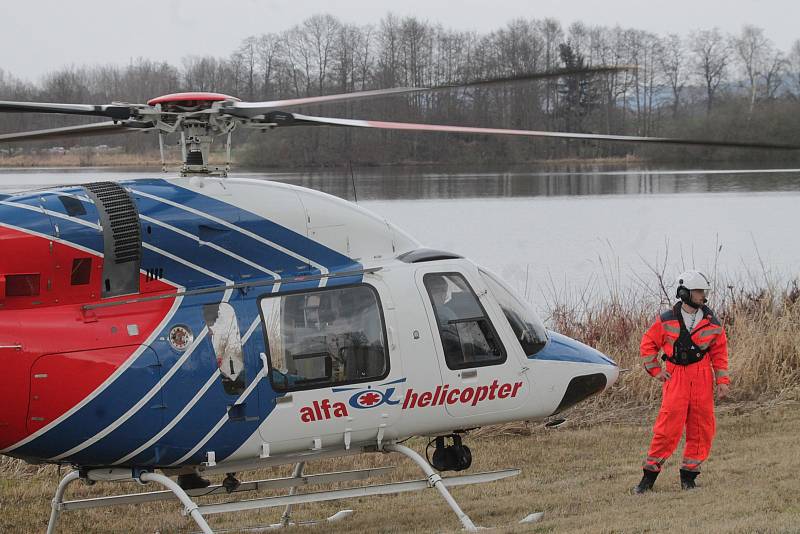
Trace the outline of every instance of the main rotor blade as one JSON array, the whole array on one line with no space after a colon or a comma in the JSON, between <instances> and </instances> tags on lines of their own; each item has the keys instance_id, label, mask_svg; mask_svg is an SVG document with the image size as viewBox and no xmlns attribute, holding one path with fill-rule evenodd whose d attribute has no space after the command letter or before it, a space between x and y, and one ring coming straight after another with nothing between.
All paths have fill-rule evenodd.
<instances>
[{"instance_id":1,"label":"main rotor blade","mask_svg":"<svg viewBox=\"0 0 800 534\"><path fill-rule=\"evenodd\" d=\"M127 133L137 131L143 131L154 127L152 123L128 123L102 122L90 124L16 133L4 134L0 134L0 143L6 143L18 141L39 140L74 137Z\"/></svg>"},{"instance_id":2,"label":"main rotor blade","mask_svg":"<svg viewBox=\"0 0 800 534\"><path fill-rule=\"evenodd\" d=\"M276 109L285 107L357 100L420 92L427 92L479 86L582 74L605 73L629 70L637 68L634 64L633 65L607 66L576 68L567 68L541 72L520 74L494 78L481 79L461 84L451 84L429 87L402 87L319 96L274 101L256 102L227 102L221 105L222 111L232 116L243 118L254 118Z\"/></svg>"},{"instance_id":3,"label":"main rotor blade","mask_svg":"<svg viewBox=\"0 0 800 534\"><path fill-rule=\"evenodd\" d=\"M289 115L295 120L278 122L278 126L307 125L322 125L380 129L394 130L499 135L505 135L552 138L640 143L709 146L737 148L749 148L795 150L800 149L800 145L781 144L758 142L707 140L596 134L489 128L379 121L317 117L298 114L282 114Z\"/></svg>"},{"instance_id":4,"label":"main rotor blade","mask_svg":"<svg viewBox=\"0 0 800 534\"><path fill-rule=\"evenodd\" d=\"M432 91L459 88L465 88L498 84L505 83L509 83L567 76L609 73L619 72L638 69L638 65L621 65L619 66L604 66L573 68L565 68L539 72L525 73L492 78L478 79L471 82L460 84L452 84L435 86L428 89Z\"/></svg>"},{"instance_id":5,"label":"main rotor blade","mask_svg":"<svg viewBox=\"0 0 800 534\"><path fill-rule=\"evenodd\" d=\"M426 88L400 87L396 88L385 89L319 96L274 101L256 102L225 102L221 107L222 112L236 117L251 118L264 114L277 108L292 106L365 99L405 93L424 91L429 90Z\"/></svg>"},{"instance_id":6,"label":"main rotor blade","mask_svg":"<svg viewBox=\"0 0 800 534\"><path fill-rule=\"evenodd\" d=\"M26 112L49 113L78 115L91 116L100 116L120 120L129 119L133 115L130 106L116 105L97 105L75 104L0 101L0 112Z\"/></svg>"}]
</instances>

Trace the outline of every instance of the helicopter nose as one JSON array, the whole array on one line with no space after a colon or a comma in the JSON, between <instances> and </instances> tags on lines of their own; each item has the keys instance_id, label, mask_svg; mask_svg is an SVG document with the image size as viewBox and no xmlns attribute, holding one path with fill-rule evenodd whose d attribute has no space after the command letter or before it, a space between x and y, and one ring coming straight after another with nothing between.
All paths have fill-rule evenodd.
<instances>
[{"instance_id":1,"label":"helicopter nose","mask_svg":"<svg viewBox=\"0 0 800 534\"><path fill-rule=\"evenodd\" d=\"M549 340L546 346L534 356L536 360L547 360L565 362L564 376L564 388L561 399L552 414L558 413L593 395L601 392L612 386L619 377L620 369L614 360L597 350L585 344L556 332L548 331Z\"/></svg>"}]
</instances>

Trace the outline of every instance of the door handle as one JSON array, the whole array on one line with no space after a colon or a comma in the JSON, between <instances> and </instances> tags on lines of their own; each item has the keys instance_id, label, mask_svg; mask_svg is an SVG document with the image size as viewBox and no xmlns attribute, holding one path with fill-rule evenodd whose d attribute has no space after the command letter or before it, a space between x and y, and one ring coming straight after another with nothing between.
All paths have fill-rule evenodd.
<instances>
[{"instance_id":1,"label":"door handle","mask_svg":"<svg viewBox=\"0 0 800 534\"><path fill-rule=\"evenodd\" d=\"M466 370L461 372L461 377L462 379L471 378L477 377L477 369L469 369L471 370Z\"/></svg>"},{"instance_id":2,"label":"door handle","mask_svg":"<svg viewBox=\"0 0 800 534\"><path fill-rule=\"evenodd\" d=\"M280 397L276 397L275 400L276 405L279 404L285 404L290 403L294 400L291 394L290 394L285 395Z\"/></svg>"}]
</instances>

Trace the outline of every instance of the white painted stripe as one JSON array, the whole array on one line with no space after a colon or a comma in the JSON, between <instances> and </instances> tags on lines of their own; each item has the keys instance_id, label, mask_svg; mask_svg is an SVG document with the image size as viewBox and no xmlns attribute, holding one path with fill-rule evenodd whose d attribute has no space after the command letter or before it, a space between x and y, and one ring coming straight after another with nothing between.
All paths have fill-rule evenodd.
<instances>
[{"instance_id":1,"label":"white painted stripe","mask_svg":"<svg viewBox=\"0 0 800 534\"><path fill-rule=\"evenodd\" d=\"M203 331L195 340L191 348L187 350L184 354L150 391L131 408L116 420L93 437L74 447L68 451L49 459L55 461L77 453L100 440L124 423L140 409L146 402L150 400L177 371L206 335L208 329L204 327ZM201 272L226 284L231 283L231 281L192 263L145 243L143 246ZM222 301L227 302L230 297L232 290L225 290ZM160 329L155 333L161 333Z\"/></svg>"},{"instance_id":2,"label":"white painted stripe","mask_svg":"<svg viewBox=\"0 0 800 534\"><path fill-rule=\"evenodd\" d=\"M196 453L199 449L209 441L230 418L227 412L214 426L195 447L178 460L169 466L175 466L181 464ZM264 375L264 369L262 368L248 387L240 396L234 404L241 404L245 398L249 395Z\"/></svg>"},{"instance_id":3,"label":"white painted stripe","mask_svg":"<svg viewBox=\"0 0 800 534\"><path fill-rule=\"evenodd\" d=\"M166 374L135 404L121 416L116 420L94 436L59 455L49 458L50 461L57 461L77 453L99 441L125 422L136 413L158 393L163 387L177 372L183 364L193 353L196 349L206 337L208 330L204 327L200 334L195 339L191 347L185 351L183 355L179 358Z\"/></svg>"},{"instance_id":4,"label":"white painted stripe","mask_svg":"<svg viewBox=\"0 0 800 534\"><path fill-rule=\"evenodd\" d=\"M221 374L217 368L207 381L194 396L174 418L165 427L149 440L138 448L122 458L114 462L113 465L117 465L126 462L157 442L162 437L172 429L188 413L216 381ZM242 339L242 345L246 344L260 322L260 317L255 319Z\"/></svg>"},{"instance_id":5,"label":"white painted stripe","mask_svg":"<svg viewBox=\"0 0 800 534\"><path fill-rule=\"evenodd\" d=\"M197 236L174 226L145 215L140 215L140 219L162 227L195 241L201 245L214 249L234 259L252 267L271 276L276 279L280 279L280 275L272 270L263 267L220 246L210 242L203 241Z\"/></svg>"},{"instance_id":6,"label":"white painted stripe","mask_svg":"<svg viewBox=\"0 0 800 534\"><path fill-rule=\"evenodd\" d=\"M153 332L135 352L113 373L99 386L90 394L69 410L47 425L19 442L1 451L0 453L7 453L30 442L52 429L79 410L95 398L112 384L121 374L125 372L140 355L144 350L148 349L153 340L157 337L168 324L182 303L183 297L177 297L169 311ZM176 284L172 284L180 291L182 288Z\"/></svg>"},{"instance_id":7,"label":"white painted stripe","mask_svg":"<svg viewBox=\"0 0 800 534\"><path fill-rule=\"evenodd\" d=\"M43 207L5 201L0 201L0 204L45 214L89 227L99 231L101 231L100 225L86 221L57 212L43 208Z\"/></svg>"},{"instance_id":8,"label":"white painted stripe","mask_svg":"<svg viewBox=\"0 0 800 534\"><path fill-rule=\"evenodd\" d=\"M47 234L45 234L21 227L2 222L0 222L0 226L45 239L52 241L80 250L96 257L103 258L104 256L103 252L99 252L88 248L78 244L63 240Z\"/></svg>"},{"instance_id":9,"label":"white painted stripe","mask_svg":"<svg viewBox=\"0 0 800 534\"><path fill-rule=\"evenodd\" d=\"M219 369L217 369L195 395L173 419L160 431L149 440L139 447L127 455L114 462L113 465L117 465L131 459L155 443L181 421L182 419L217 380L220 375Z\"/></svg>"},{"instance_id":10,"label":"white painted stripe","mask_svg":"<svg viewBox=\"0 0 800 534\"><path fill-rule=\"evenodd\" d=\"M153 251L157 253L189 267L210 277L220 281L226 284L234 284L231 280L218 275L202 267L195 264L147 243L143 243L143 247ZM228 299L224 299L225 302Z\"/></svg>"},{"instance_id":11,"label":"white painted stripe","mask_svg":"<svg viewBox=\"0 0 800 534\"><path fill-rule=\"evenodd\" d=\"M163 330L179 308L183 297L177 297L173 303L169 311L152 333L138 349L111 375L89 395L69 410L50 423L24 439L0 451L0 453L7 453L30 442L49 431L83 407L113 383L141 354ZM1 226L60 243L84 251L89 254L102 258L103 254L79 245L20 227L0 222ZM178 291L182 291L184 287L165 279L161 281L172 286Z\"/></svg>"},{"instance_id":12,"label":"white painted stripe","mask_svg":"<svg viewBox=\"0 0 800 534\"><path fill-rule=\"evenodd\" d=\"M257 316L246 332L242 339L243 346L249 339L260 324L261 320L260 316Z\"/></svg>"},{"instance_id":13,"label":"white painted stripe","mask_svg":"<svg viewBox=\"0 0 800 534\"><path fill-rule=\"evenodd\" d=\"M69 192L46 189L37 191L42 197L45 194L50 194L56 196L65 196L77 199L90 204L95 204L89 197L74 193Z\"/></svg>"},{"instance_id":14,"label":"white painted stripe","mask_svg":"<svg viewBox=\"0 0 800 534\"><path fill-rule=\"evenodd\" d=\"M329 270L320 264L302 256L278 244L250 231L222 219L176 202L133 189L128 189L131 193L145 197L174 207L212 221L251 238L294 258L307 263L317 269L323 274L328 274Z\"/></svg>"}]
</instances>

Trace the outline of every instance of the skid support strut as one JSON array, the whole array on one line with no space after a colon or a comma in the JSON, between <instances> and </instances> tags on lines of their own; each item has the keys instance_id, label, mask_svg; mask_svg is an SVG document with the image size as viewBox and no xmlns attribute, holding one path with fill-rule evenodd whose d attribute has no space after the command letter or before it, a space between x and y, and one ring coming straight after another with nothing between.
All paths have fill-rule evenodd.
<instances>
[{"instance_id":1,"label":"skid support strut","mask_svg":"<svg viewBox=\"0 0 800 534\"><path fill-rule=\"evenodd\" d=\"M469 517L460 507L445 486L440 475L437 474L424 458L421 457L418 453L411 449L402 445L396 444L386 444L383 448L387 451L401 453L414 461L423 471L428 479L429 486L435 487L458 517L465 529L470 532L476 532L478 529Z\"/></svg>"},{"instance_id":2,"label":"skid support strut","mask_svg":"<svg viewBox=\"0 0 800 534\"><path fill-rule=\"evenodd\" d=\"M161 474L148 472L140 475L139 479L144 482L155 482L162 485L175 494L184 506L186 514L190 515L204 534L213 534L213 532L201 514L197 505L175 481Z\"/></svg>"},{"instance_id":3,"label":"skid support strut","mask_svg":"<svg viewBox=\"0 0 800 534\"><path fill-rule=\"evenodd\" d=\"M141 482L154 482L163 486L177 497L185 507L185 513L191 516L204 534L213 534L213 532L201 514L197 505L178 484L166 476L156 473L145 472L140 474L138 478ZM47 534L55 534L56 526L61 511L69 509L62 500L66 489L71 483L81 478L80 473L76 470L67 474L60 482L53 500L51 515L48 525ZM120 475L117 480L133 479L129 471L127 477ZM90 481L97 480L92 477L93 472L89 471L86 478ZM100 478L107 480L109 478Z\"/></svg>"},{"instance_id":4,"label":"skid support strut","mask_svg":"<svg viewBox=\"0 0 800 534\"><path fill-rule=\"evenodd\" d=\"M55 530L55 526L60 515L63 500L63 496L66 489L71 483L80 478L79 472L76 470L67 474L60 482L55 495L52 501L52 507L50 519L48 525L47 534L54 534Z\"/></svg>"},{"instance_id":5,"label":"skid support strut","mask_svg":"<svg viewBox=\"0 0 800 534\"><path fill-rule=\"evenodd\" d=\"M293 505L290 503L287 504L281 517L281 525L284 527L288 527L290 524ZM293 472L292 478L298 479L302 476L305 465L305 462L300 462L295 465ZM297 487L293 485L289 490L289 496L295 495Z\"/></svg>"}]
</instances>

